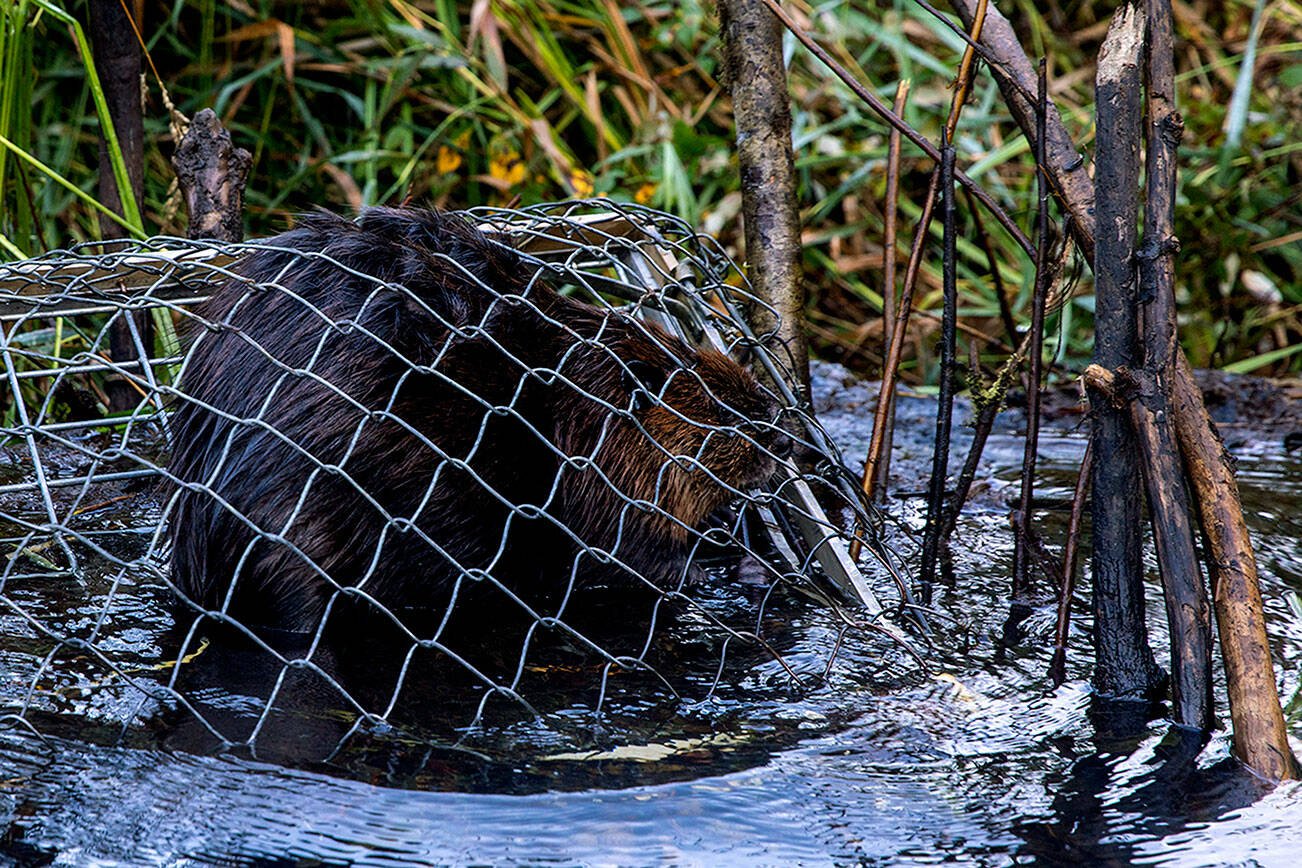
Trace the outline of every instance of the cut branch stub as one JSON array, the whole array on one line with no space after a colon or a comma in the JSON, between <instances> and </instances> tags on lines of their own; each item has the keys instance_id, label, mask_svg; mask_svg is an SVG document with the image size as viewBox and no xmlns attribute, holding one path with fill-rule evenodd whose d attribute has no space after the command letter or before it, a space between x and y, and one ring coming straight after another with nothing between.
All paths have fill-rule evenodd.
<instances>
[{"instance_id":1,"label":"cut branch stub","mask_svg":"<svg viewBox=\"0 0 1302 868\"><path fill-rule=\"evenodd\" d=\"M234 146L230 135L212 110L205 108L196 114L171 160L190 213L187 236L191 238L208 238L229 242L241 241L243 235L243 193L252 158L248 151Z\"/></svg>"}]
</instances>

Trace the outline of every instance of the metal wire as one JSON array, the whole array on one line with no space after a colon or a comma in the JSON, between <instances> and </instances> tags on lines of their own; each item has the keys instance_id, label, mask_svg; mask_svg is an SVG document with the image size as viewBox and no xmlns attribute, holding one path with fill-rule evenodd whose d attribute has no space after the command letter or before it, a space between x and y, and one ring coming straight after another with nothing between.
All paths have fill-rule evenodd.
<instances>
[{"instance_id":1,"label":"metal wire","mask_svg":"<svg viewBox=\"0 0 1302 868\"><path fill-rule=\"evenodd\" d=\"M682 689L679 660L662 672L663 637L687 626L718 641L694 684L710 695L722 676L726 649L737 642L766 648L759 611L750 625L701 600L701 565L719 582L740 557L762 563L771 582L795 584L825 600L848 595L865 604L863 619L894 633L872 591L891 567L873 565L868 580L846 556L844 526L873 524L832 442L796 398L773 334L756 334L748 324L762 303L719 245L668 214L602 201L465 212L489 238L519 250L522 292L502 292L456 258L436 252L427 267L487 303L488 314L466 323L398 281L283 240L227 245L166 238L87 245L0 267L0 346L9 394L0 397L0 658L11 675L2 694L4 719L34 728L108 701L121 725L171 712L192 721L217 747L258 746L304 678L324 686L345 725L336 737L390 720L408 683L432 669L466 694L462 732L486 724L498 697L534 716L548 713L529 688L565 652L588 663L599 715L618 673L642 672L670 694ZM210 634L261 659L267 688L237 726L208 704L198 679ZM324 604L311 623L259 623L240 599L267 551L322 589ZM344 496L381 529L357 574L336 576L303 523L317 518L323 491ZM197 596L174 575L168 524L214 515L231 536L210 596ZM370 459L380 430L438 463L413 501L399 503L353 468ZM253 397L245 406L197 397L204 343L255 350L269 380L239 384ZM699 368L698 350L736 351L751 351L772 418L747 418ZM360 684L327 627L362 611L379 619L391 650L383 686ZM497 539L468 565L424 504L444 501L452 485L468 489L500 519L465 516ZM491 440L498 425L509 425L555 474L541 495L525 503L498 488L502 461ZM256 440L285 462L264 472L281 483L275 522L260 521L266 502L242 495L256 480L223 481L241 449ZM335 373L339 347L404 366L386 400L370 403ZM180 413L199 414L217 426L209 475L199 479L169 463ZM397 302L419 312L443 337L428 359L410 358L402 339L367 326L373 313ZM438 576L434 618L421 622L386 586L396 545L412 558L411 571ZM537 423L527 404L536 395L575 395L592 429L577 450ZM519 381L498 395L479 394L475 379L443 363L462 346L480 347ZM700 524L664 507L683 478L722 489L731 505ZM470 421L404 418L405 382L439 390L478 416ZM325 451L282 421L292 403L306 395L346 434ZM531 348L492 323L508 308L561 340L564 349L548 364L530 364ZM677 362L659 390L640 381L643 370L617 352L620 334L651 342ZM648 557L630 548L651 519L686 545L686 560L647 572ZM329 311L298 280L312 268L358 287L348 316ZM766 486L754 487L710 458L722 444L745 444L747 454L778 469ZM601 327L587 334L538 298L545 284L601 313ZM648 494L628 493L608 455L633 441L653 483ZM613 511L576 527L557 505L574 486L601 494ZM485 656L457 618L518 624L505 651ZM275 301L298 312L276 335L296 337L293 347L259 339L244 326ZM632 642L574 614L578 602L604 596L627 622ZM723 409L712 423L670 399L674 382ZM632 382L629 393L584 385L591 364L606 366ZM667 427L695 431L696 445L659 441L640 400ZM522 560L515 538L524 528L559 547ZM792 435L817 471L803 474L774 445ZM116 323L127 323L135 353L113 358L107 336ZM273 279L254 280L245 269L253 254L283 262ZM549 576L556 593L539 596L517 574L524 565ZM108 382L126 383L134 406L109 413ZM465 426L473 445L465 452L449 449L441 428ZM205 300L218 291L232 305L215 311ZM407 455L392 455L396 477Z\"/></svg>"}]
</instances>

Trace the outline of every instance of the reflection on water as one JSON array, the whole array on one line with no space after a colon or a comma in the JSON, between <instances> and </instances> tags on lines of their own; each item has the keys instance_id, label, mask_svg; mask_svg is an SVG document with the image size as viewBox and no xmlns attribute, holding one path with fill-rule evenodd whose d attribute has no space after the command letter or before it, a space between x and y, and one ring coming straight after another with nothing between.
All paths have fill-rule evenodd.
<instances>
[{"instance_id":1,"label":"reflection on water","mask_svg":"<svg viewBox=\"0 0 1302 868\"><path fill-rule=\"evenodd\" d=\"M1013 490L1021 452L1012 415L987 452L994 465L960 527L949 568L954 583L938 589L935 643L950 653L930 679L902 678L885 645L839 631L827 613L796 600L774 602L769 633L806 684L797 688L767 655L737 656L725 684L674 703L645 683L616 684L600 727L576 712L573 731L520 718L465 737L460 748L430 746L444 711L466 698L446 683L414 684L409 692L423 700L383 728L350 716L331 679L347 680L349 667L374 674L367 660L318 658L319 670L294 671L282 682L263 652L227 645L205 649L184 690L226 731L259 727L258 756L210 756L214 736L184 710L116 689L72 650L51 662L34 718L51 738L41 740L13 725L0 743L0 853L21 864L247 864L914 865L919 864L1292 865L1302 850L1302 791L1294 784L1267 791L1228 756L1229 734L1217 731L1207 746L1150 720L1146 707L1098 704L1088 691L1087 606L1077 605L1067 683L1053 690L1046 676L1053 633L1049 592L1027 623L1028 640L999 663L993 643L1004 617L1011 550L1004 496ZM1302 629L1285 601L1302 583L1302 456L1266 439L1238 443L1244 503L1256 536L1272 639L1286 696L1297 686ZM115 641L146 666L185 641L160 629L161 600L129 584L114 596ZM897 490L919 489L929 455L929 403L905 399L896 449ZM1062 428L1042 435L1046 497L1068 497L1083 437ZM864 448L867 391L856 387L839 391L826 420L855 462ZM96 616L95 588L60 588L67 620ZM0 668L14 673L36 640L6 626ZM1164 650L1162 602L1152 593L1153 647ZM27 679L6 677L0 695L15 703ZM1044 517L1044 538L1061 539L1061 516ZM736 605L734 588L716 592L720 611ZM275 688L278 710L266 714L265 697ZM139 711L150 726L121 727ZM813 683L835 651L827 682Z\"/></svg>"}]
</instances>

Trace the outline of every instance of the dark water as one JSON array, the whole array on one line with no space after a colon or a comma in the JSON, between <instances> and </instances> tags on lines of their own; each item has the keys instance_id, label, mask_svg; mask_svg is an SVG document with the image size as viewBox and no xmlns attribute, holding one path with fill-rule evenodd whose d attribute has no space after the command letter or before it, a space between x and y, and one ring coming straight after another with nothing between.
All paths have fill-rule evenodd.
<instances>
[{"instance_id":1,"label":"dark water","mask_svg":"<svg viewBox=\"0 0 1302 868\"><path fill-rule=\"evenodd\" d=\"M953 545L953 585L936 591L934 673L921 676L885 643L839 629L829 613L798 601L775 601L771 615L785 662L809 683L795 689L779 665L765 655L739 655L724 682L673 703L638 699L636 684L614 693L600 738L578 748L572 733L522 720L468 737L461 750L430 746L418 728L360 730L336 753L312 756L310 745L334 742L342 722L312 716L305 701L286 732L281 761L202 754L203 732L186 731L181 716L157 707L72 652L49 663L36 698L27 695L37 634L5 614L2 693L8 704L26 702L44 740L6 720L0 744L0 858L23 864L116 865L916 865L921 864L1302 865L1302 790L1290 784L1268 792L1228 757L1228 732L1217 732L1202 753L1138 708L1097 708L1088 689L1087 606L1076 605L1067 683L1053 690L1045 674L1052 648L1053 603L1045 590L1021 648L997 662L994 642L1005 616L1011 545L1006 513L1022 452L1014 413L986 451L990 467ZM1302 585L1302 454L1286 452L1279 438L1230 436L1259 558L1278 675L1286 699L1297 687L1302 625L1287 603ZM59 600L65 624L102 617L108 598L112 624L102 638L143 668L165 657L159 601L127 575L108 591L73 582L41 593ZM832 369L820 369L825 421L854 462L861 460L872 397L863 387L842 388ZM904 399L896 455L897 491L921 490L930 447L930 402ZM1084 438L1061 421L1041 438L1045 498L1068 498ZM247 671L238 658L200 694L209 712L257 720L260 705L239 690ZM1162 606L1154 585L1149 616L1155 651L1165 657ZM1059 544L1064 515L1047 510L1041 530L1051 545ZM906 500L896 511L913 522L921 504ZM715 603L723 611L737 603L724 588ZM455 701L431 688L432 704Z\"/></svg>"}]
</instances>

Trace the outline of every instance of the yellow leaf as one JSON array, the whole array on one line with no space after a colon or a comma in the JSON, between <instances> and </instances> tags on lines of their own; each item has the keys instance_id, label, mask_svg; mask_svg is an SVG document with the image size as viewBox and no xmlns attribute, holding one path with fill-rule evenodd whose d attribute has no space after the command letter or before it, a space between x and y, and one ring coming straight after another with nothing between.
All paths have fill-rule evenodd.
<instances>
[{"instance_id":1,"label":"yellow leaf","mask_svg":"<svg viewBox=\"0 0 1302 868\"><path fill-rule=\"evenodd\" d=\"M590 196L593 192L595 188L594 180L592 175L584 170L580 169L573 169L570 174L570 184L574 192L577 196L584 197Z\"/></svg>"},{"instance_id":2,"label":"yellow leaf","mask_svg":"<svg viewBox=\"0 0 1302 868\"><path fill-rule=\"evenodd\" d=\"M519 155L513 152L507 152L495 155L490 164L489 171L490 176L504 181L509 187L519 183L524 179L526 172L525 166Z\"/></svg>"},{"instance_id":3,"label":"yellow leaf","mask_svg":"<svg viewBox=\"0 0 1302 868\"><path fill-rule=\"evenodd\" d=\"M462 163L462 155L457 151L444 145L439 148L436 160L436 167L438 172L442 174L447 174L455 171Z\"/></svg>"}]
</instances>

